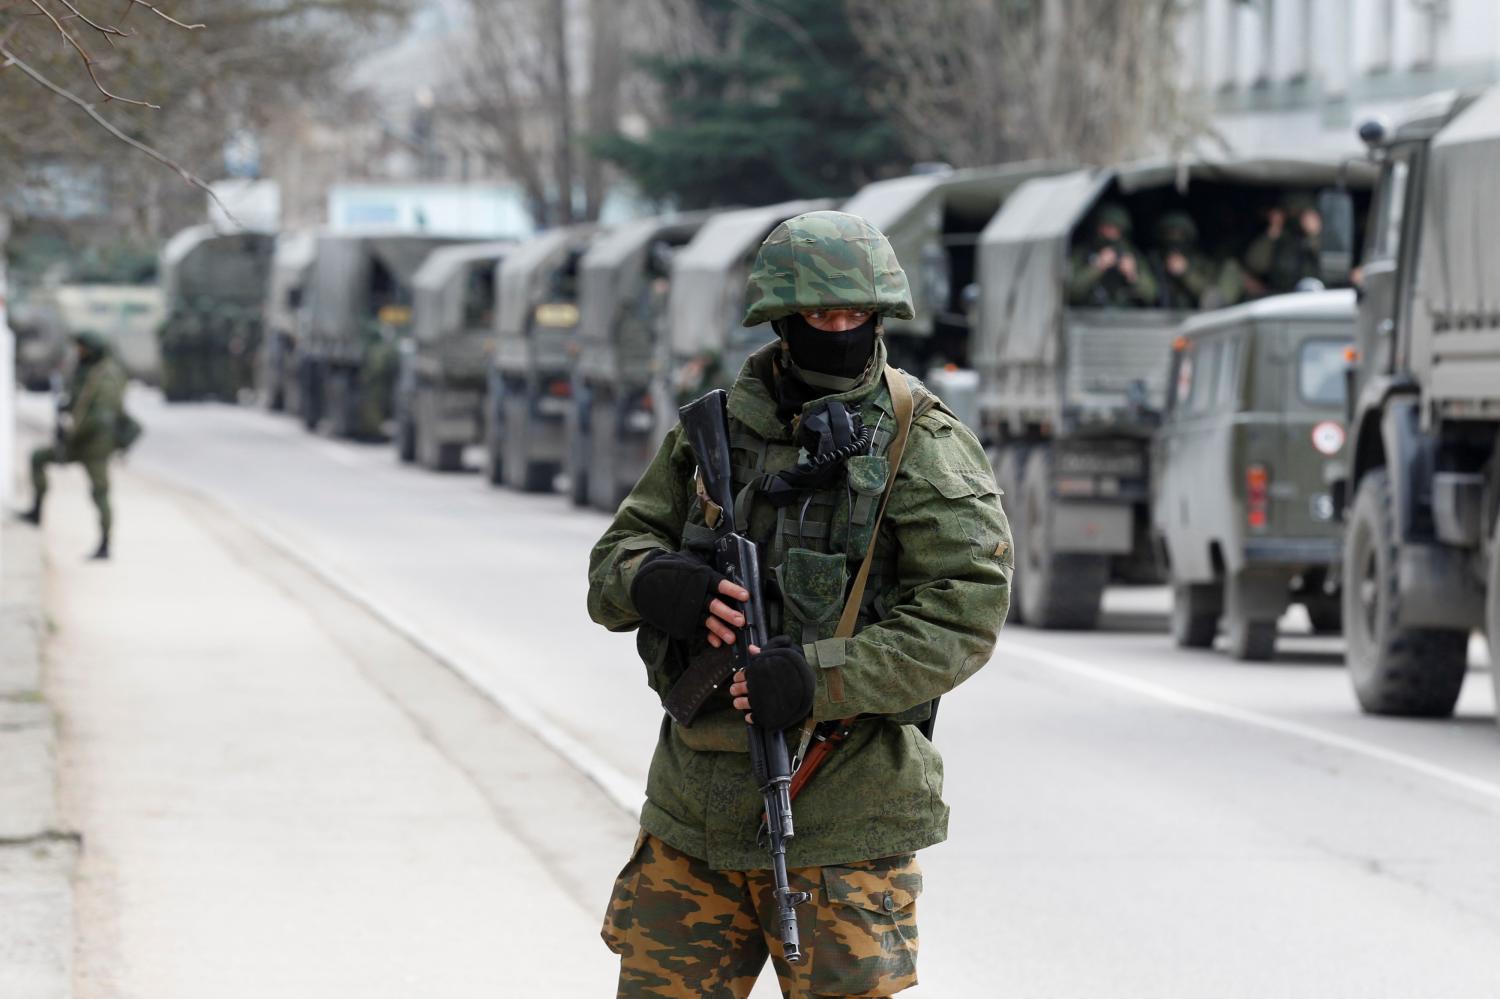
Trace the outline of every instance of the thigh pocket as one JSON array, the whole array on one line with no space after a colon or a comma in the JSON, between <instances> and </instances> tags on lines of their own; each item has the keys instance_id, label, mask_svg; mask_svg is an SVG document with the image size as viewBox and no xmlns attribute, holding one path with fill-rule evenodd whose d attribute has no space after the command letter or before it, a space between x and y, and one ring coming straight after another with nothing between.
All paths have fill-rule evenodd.
<instances>
[{"instance_id":1,"label":"thigh pocket","mask_svg":"<svg viewBox=\"0 0 1500 999\"><path fill-rule=\"evenodd\" d=\"M823 867L825 898L819 912L811 958L812 991L821 994L847 996L886 996L916 984L917 934L916 901L922 890L922 874L914 854L838 867Z\"/></svg>"},{"instance_id":2,"label":"thigh pocket","mask_svg":"<svg viewBox=\"0 0 1500 999\"><path fill-rule=\"evenodd\" d=\"M616 878L604 922L601 935L608 946L616 954L627 955L628 942L634 919L634 904L642 867L642 855L648 835L643 829L638 835L628 860Z\"/></svg>"}]
</instances>

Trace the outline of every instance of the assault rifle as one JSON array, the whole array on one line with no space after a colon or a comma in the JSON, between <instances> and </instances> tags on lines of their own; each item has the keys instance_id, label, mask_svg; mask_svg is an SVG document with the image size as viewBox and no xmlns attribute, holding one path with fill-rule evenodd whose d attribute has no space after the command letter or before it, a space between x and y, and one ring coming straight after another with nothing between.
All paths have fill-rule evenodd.
<instances>
[{"instance_id":1,"label":"assault rifle","mask_svg":"<svg viewBox=\"0 0 1500 999\"><path fill-rule=\"evenodd\" d=\"M726 392L716 389L679 410L683 430L697 460L699 477L706 497L718 510L716 520L708 525L716 531L712 560L714 569L750 593L741 609L745 618L732 651L733 671L744 669L750 658L749 646L764 647L767 637L758 553L754 542L734 530L733 488L731 479ZM791 965L802 963L795 907L809 898L808 893L790 890L786 865L786 845L794 836L790 794L791 760L782 732L752 724L746 725L752 769L762 794L784 958Z\"/></svg>"}]
</instances>

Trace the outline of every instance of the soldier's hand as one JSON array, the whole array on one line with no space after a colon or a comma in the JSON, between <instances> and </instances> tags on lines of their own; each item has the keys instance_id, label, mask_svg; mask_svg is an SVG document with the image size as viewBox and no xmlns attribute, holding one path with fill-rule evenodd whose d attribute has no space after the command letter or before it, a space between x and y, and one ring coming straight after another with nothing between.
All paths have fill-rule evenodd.
<instances>
[{"instance_id":1,"label":"soldier's hand","mask_svg":"<svg viewBox=\"0 0 1500 999\"><path fill-rule=\"evenodd\" d=\"M1118 268L1123 277L1130 283L1135 283L1137 279L1137 268L1135 258L1131 255L1126 254L1120 257Z\"/></svg>"},{"instance_id":2,"label":"soldier's hand","mask_svg":"<svg viewBox=\"0 0 1500 999\"><path fill-rule=\"evenodd\" d=\"M1119 257L1113 247L1106 246L1095 255L1093 259L1095 269L1102 272L1115 268L1119 262Z\"/></svg>"},{"instance_id":3,"label":"soldier's hand","mask_svg":"<svg viewBox=\"0 0 1500 999\"><path fill-rule=\"evenodd\" d=\"M1185 255L1178 251L1173 250L1167 254L1165 262L1167 271L1174 276L1182 276L1188 270L1188 263Z\"/></svg>"},{"instance_id":4,"label":"soldier's hand","mask_svg":"<svg viewBox=\"0 0 1500 999\"><path fill-rule=\"evenodd\" d=\"M719 599L712 599L708 606L709 613L705 621L708 643L715 648L728 644L733 644L737 637L736 629L744 626L745 620L743 613ZM742 604L749 599L748 591L727 579L720 579L717 591L720 595ZM757 650L752 645L752 652Z\"/></svg>"},{"instance_id":5,"label":"soldier's hand","mask_svg":"<svg viewBox=\"0 0 1500 999\"><path fill-rule=\"evenodd\" d=\"M637 570L631 586L631 600L642 619L679 640L689 640L700 634L705 617L721 616L728 621L740 616L714 597L714 593L744 594L743 589L730 583L699 557L689 552L658 552L648 556ZM713 641L716 635L710 626L709 637Z\"/></svg>"},{"instance_id":6,"label":"soldier's hand","mask_svg":"<svg viewBox=\"0 0 1500 999\"><path fill-rule=\"evenodd\" d=\"M734 674L730 690L734 708L745 712L746 723L757 723L768 729L785 729L801 721L809 715L813 707L816 689L816 678L799 645L786 636L778 636L768 642L764 650L751 646L752 658L748 666ZM751 713L752 701L760 718Z\"/></svg>"}]
</instances>

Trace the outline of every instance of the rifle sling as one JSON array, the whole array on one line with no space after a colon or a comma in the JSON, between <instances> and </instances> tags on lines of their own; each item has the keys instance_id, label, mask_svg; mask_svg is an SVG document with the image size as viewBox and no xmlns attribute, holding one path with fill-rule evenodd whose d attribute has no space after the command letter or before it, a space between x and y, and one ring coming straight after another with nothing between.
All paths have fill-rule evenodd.
<instances>
[{"instance_id":1,"label":"rifle sling","mask_svg":"<svg viewBox=\"0 0 1500 999\"><path fill-rule=\"evenodd\" d=\"M905 448L916 414L913 396L901 372L887 364L884 377L891 397L897 431L887 451L889 470L887 482L875 515L869 547L851 588L833 638L852 638L873 562L877 536L890 497L894 489ZM811 718L804 722L794 762L796 767L789 793L794 798L819 770L833 750L845 739L858 716L842 718L833 724L831 734L811 746L817 725ZM843 678L839 667L826 670L830 700L838 704L844 700Z\"/></svg>"}]
</instances>

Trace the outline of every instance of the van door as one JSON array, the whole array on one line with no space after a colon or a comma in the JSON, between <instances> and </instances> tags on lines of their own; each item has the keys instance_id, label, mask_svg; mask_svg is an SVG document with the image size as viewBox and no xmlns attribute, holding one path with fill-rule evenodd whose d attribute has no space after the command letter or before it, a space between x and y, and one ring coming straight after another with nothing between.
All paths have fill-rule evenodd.
<instances>
[{"instance_id":1,"label":"van door","mask_svg":"<svg viewBox=\"0 0 1500 999\"><path fill-rule=\"evenodd\" d=\"M1328 482L1343 454L1345 440L1346 352L1353 342L1346 323L1287 323L1277 340L1280 429L1276 467L1271 470L1270 492L1273 530L1279 537L1332 538L1339 534Z\"/></svg>"}]
</instances>

